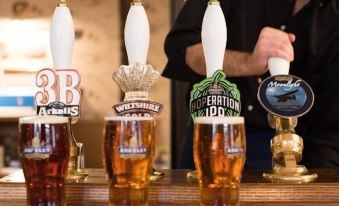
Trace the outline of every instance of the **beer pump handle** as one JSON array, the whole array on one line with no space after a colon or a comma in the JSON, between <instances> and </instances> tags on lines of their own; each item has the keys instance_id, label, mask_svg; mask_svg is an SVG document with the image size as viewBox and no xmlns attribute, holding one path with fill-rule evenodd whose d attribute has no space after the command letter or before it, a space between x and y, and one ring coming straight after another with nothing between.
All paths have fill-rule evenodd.
<instances>
[{"instance_id":1,"label":"beer pump handle","mask_svg":"<svg viewBox=\"0 0 339 206\"><path fill-rule=\"evenodd\" d=\"M278 57L270 57L268 60L268 68L271 75L271 76L280 75L287 75L289 74L290 62L282 58Z\"/></svg>"},{"instance_id":2,"label":"beer pump handle","mask_svg":"<svg viewBox=\"0 0 339 206\"><path fill-rule=\"evenodd\" d=\"M141 1L134 0L131 5L130 9L127 16L124 33L125 43L129 64L138 63L142 64L146 64L148 52L150 41L150 31L148 18L144 8Z\"/></svg>"},{"instance_id":3,"label":"beer pump handle","mask_svg":"<svg viewBox=\"0 0 339 206\"><path fill-rule=\"evenodd\" d=\"M205 12L202 25L202 33L201 31L202 43L205 57L207 72L207 77L211 77L216 70L223 69L223 63L226 46L227 38L227 30L225 18L219 2L215 0L211 0L208 4L208 6Z\"/></svg>"},{"instance_id":4,"label":"beer pump handle","mask_svg":"<svg viewBox=\"0 0 339 206\"><path fill-rule=\"evenodd\" d=\"M61 1L54 11L51 22L50 33L50 42L53 60L54 68L57 69L71 69L71 62L74 40L75 36L73 20L69 9L65 1Z\"/></svg>"},{"instance_id":5,"label":"beer pump handle","mask_svg":"<svg viewBox=\"0 0 339 206\"><path fill-rule=\"evenodd\" d=\"M66 0L60 0L59 4L55 9L51 20L50 33L50 43L53 61L54 69L71 69L71 61L72 57L73 47L75 36L73 19L68 6ZM77 122L78 118L70 118L71 125Z\"/></svg>"}]
</instances>

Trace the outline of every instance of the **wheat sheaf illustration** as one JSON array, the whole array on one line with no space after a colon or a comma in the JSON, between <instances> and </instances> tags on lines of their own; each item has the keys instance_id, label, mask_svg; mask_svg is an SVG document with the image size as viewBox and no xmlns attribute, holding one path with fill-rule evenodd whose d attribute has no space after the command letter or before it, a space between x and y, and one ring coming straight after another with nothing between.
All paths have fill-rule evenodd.
<instances>
[{"instance_id":1,"label":"wheat sheaf illustration","mask_svg":"<svg viewBox=\"0 0 339 206\"><path fill-rule=\"evenodd\" d=\"M149 91L154 83L159 77L160 76L159 72L153 69L151 65L147 65L136 63L129 65L122 65L118 70L113 73L113 80L120 86L121 90L125 92L136 91Z\"/></svg>"}]
</instances>

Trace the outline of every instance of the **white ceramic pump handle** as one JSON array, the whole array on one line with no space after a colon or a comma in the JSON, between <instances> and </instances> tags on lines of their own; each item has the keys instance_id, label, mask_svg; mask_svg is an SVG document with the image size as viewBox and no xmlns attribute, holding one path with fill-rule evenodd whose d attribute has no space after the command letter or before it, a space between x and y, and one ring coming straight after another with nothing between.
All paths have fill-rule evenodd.
<instances>
[{"instance_id":1,"label":"white ceramic pump handle","mask_svg":"<svg viewBox=\"0 0 339 206\"><path fill-rule=\"evenodd\" d=\"M290 62L282 58L278 57L270 57L268 60L268 68L270 72L271 76L280 75L287 75L289 74Z\"/></svg>"},{"instance_id":2,"label":"white ceramic pump handle","mask_svg":"<svg viewBox=\"0 0 339 206\"><path fill-rule=\"evenodd\" d=\"M128 13L126 21L124 33L125 43L129 64L138 63L142 64L146 64L148 52L150 41L150 31L148 18L142 3L132 3L131 7Z\"/></svg>"},{"instance_id":3,"label":"white ceramic pump handle","mask_svg":"<svg viewBox=\"0 0 339 206\"><path fill-rule=\"evenodd\" d=\"M203 20L202 27L202 43L205 57L207 72L207 77L211 77L215 71L223 68L223 64L226 46L227 38L227 30L225 18L222 10L218 1L210 1L205 13Z\"/></svg>"},{"instance_id":4,"label":"white ceramic pump handle","mask_svg":"<svg viewBox=\"0 0 339 206\"><path fill-rule=\"evenodd\" d=\"M74 29L74 25L72 17L69 9L67 5L58 5L56 8L52 17L50 31L50 44L52 53L54 68L57 69L71 69L71 63L75 34Z\"/></svg>"}]
</instances>

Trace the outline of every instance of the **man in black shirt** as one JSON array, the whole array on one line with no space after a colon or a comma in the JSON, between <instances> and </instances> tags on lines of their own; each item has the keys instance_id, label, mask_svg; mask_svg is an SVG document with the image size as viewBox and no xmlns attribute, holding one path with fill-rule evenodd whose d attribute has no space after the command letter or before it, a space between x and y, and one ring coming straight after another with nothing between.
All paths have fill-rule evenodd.
<instances>
[{"instance_id":1,"label":"man in black shirt","mask_svg":"<svg viewBox=\"0 0 339 206\"><path fill-rule=\"evenodd\" d=\"M315 96L315 102L310 112L298 119L297 132L304 140L303 164L310 168L332 167L339 168L339 10L339 0L219 0L225 16L228 33L224 64L224 70L229 80L237 85L242 97L242 114L245 118L248 144L247 167L258 168L267 168L270 160L269 141L275 132L269 128L267 120L267 112L263 110L256 97L258 87L262 80L270 75L267 71L267 59L272 56L281 57L291 61L290 74L300 77L306 81L313 89ZM208 0L187 0L165 42L165 50L168 57L168 63L162 75L177 80L195 83L202 80L205 74L205 65L203 52L201 44L201 28L203 16L207 6ZM183 155L192 163L192 151L186 148ZM188 144L192 144L192 136L188 135ZM192 167L193 163L186 166Z\"/></svg>"}]
</instances>

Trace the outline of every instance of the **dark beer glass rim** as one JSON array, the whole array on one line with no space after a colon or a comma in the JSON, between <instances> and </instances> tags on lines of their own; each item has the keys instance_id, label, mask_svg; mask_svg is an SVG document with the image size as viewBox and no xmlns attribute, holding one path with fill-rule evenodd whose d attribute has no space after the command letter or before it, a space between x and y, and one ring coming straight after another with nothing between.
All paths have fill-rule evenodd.
<instances>
[{"instance_id":1,"label":"dark beer glass rim","mask_svg":"<svg viewBox=\"0 0 339 206\"><path fill-rule=\"evenodd\" d=\"M19 118L19 124L31 124L35 123L48 124L62 124L67 123L69 122L69 118L67 117L52 115L45 116L39 115L35 115L33 116L28 116Z\"/></svg>"},{"instance_id":2,"label":"dark beer glass rim","mask_svg":"<svg viewBox=\"0 0 339 206\"><path fill-rule=\"evenodd\" d=\"M213 116L209 117L198 117L194 119L194 123L197 124L244 124L244 117L240 116Z\"/></svg>"},{"instance_id":3,"label":"dark beer glass rim","mask_svg":"<svg viewBox=\"0 0 339 206\"><path fill-rule=\"evenodd\" d=\"M106 122L111 121L153 121L155 120L154 117L135 117L127 116L129 117L125 116L106 116L108 117L104 117L104 119Z\"/></svg>"}]
</instances>

